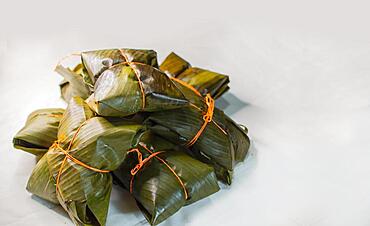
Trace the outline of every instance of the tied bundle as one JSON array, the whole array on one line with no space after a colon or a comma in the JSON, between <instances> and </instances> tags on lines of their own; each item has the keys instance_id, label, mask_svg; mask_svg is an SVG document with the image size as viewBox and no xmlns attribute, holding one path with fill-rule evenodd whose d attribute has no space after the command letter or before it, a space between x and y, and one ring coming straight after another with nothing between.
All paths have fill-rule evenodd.
<instances>
[{"instance_id":1,"label":"tied bundle","mask_svg":"<svg viewBox=\"0 0 370 226\"><path fill-rule=\"evenodd\" d=\"M166 75L158 69L155 51L148 50L112 49L114 50L104 50L85 52L81 53L81 62L72 70L62 67L59 63L56 69L64 78L61 87L62 96L66 101L73 95L77 95L89 99L88 103L100 116L110 116L121 117L128 116L143 111L151 112L177 108L186 105L187 101L181 92L177 89ZM65 88L67 79L69 85Z\"/></svg>"},{"instance_id":2,"label":"tied bundle","mask_svg":"<svg viewBox=\"0 0 370 226\"><path fill-rule=\"evenodd\" d=\"M174 142L190 148L191 154L201 160L213 165L219 179L228 184L232 183L232 171L237 163L244 160L249 148L249 140L245 127L236 124L220 110L214 107L214 101L208 93L204 98L195 88L184 82L175 78L171 78L176 85L183 93L189 101L189 106L177 109L152 113L145 121L152 131Z\"/></svg>"},{"instance_id":3,"label":"tied bundle","mask_svg":"<svg viewBox=\"0 0 370 226\"><path fill-rule=\"evenodd\" d=\"M186 154L186 150L179 150L176 145L148 131L140 136L138 145L131 149L130 154L126 159L119 169L114 172L118 180L134 197L137 202L140 209L151 225L156 225L163 221L176 212L182 207L197 201L210 195L218 191L219 189L216 176L212 167Z\"/></svg>"},{"instance_id":4,"label":"tied bundle","mask_svg":"<svg viewBox=\"0 0 370 226\"><path fill-rule=\"evenodd\" d=\"M62 66L63 60L58 63L55 70L64 77L60 85L61 96L68 104L66 109L56 108L40 109L30 114L24 126L15 136L13 140L14 147L35 155L38 160L27 183L27 190L37 196L63 207L75 225L85 225L102 226L106 224L110 195L114 182L128 191L135 199L139 209L151 225L157 225L164 221L182 208L209 196L220 190L219 181L228 184L232 183L232 173L237 163L245 160L249 147L249 141L247 128L236 123L215 106L215 100L228 90L229 76L194 67L174 53L170 54L159 67L156 52L152 50L122 49L108 49L82 52L70 55L78 58L79 62L72 68Z\"/></svg>"},{"instance_id":5,"label":"tied bundle","mask_svg":"<svg viewBox=\"0 0 370 226\"><path fill-rule=\"evenodd\" d=\"M141 126L130 122L112 122L102 117L97 116L80 97L74 97L70 101L66 110L60 119L56 135L49 140L54 139L53 144L42 154L41 158L37 163L29 179L27 186L27 190L36 195L51 202L59 204L66 210L73 221L77 225L104 225L106 220L112 183L112 178L109 173L119 167L126 155L127 150L131 147L136 133L140 130ZM28 124L15 136L18 137L26 131L30 131L32 124ZM39 128L48 127L48 120L39 120ZM35 134L45 132L45 130L34 130ZM31 138L33 133L28 133Z\"/></svg>"},{"instance_id":6,"label":"tied bundle","mask_svg":"<svg viewBox=\"0 0 370 226\"><path fill-rule=\"evenodd\" d=\"M193 87L194 87L204 96L208 94L212 96L215 100L220 97L229 89L228 82L229 84L229 76L196 67L192 67L189 63L173 52L167 56L160 66L161 70Z\"/></svg>"}]
</instances>

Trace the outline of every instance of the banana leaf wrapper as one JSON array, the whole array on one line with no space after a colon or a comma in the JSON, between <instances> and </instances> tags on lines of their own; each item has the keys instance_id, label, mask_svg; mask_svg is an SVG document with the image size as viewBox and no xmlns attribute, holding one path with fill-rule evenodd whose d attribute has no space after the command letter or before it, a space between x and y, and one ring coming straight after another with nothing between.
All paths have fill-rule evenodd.
<instances>
[{"instance_id":1,"label":"banana leaf wrapper","mask_svg":"<svg viewBox=\"0 0 370 226\"><path fill-rule=\"evenodd\" d=\"M192 67L189 63L180 57L176 54L172 52L167 57L160 66L160 70L161 70L187 83L195 88L204 96L209 93L214 99L216 99L223 95L225 92L229 90L229 76L196 67Z\"/></svg>"},{"instance_id":2,"label":"banana leaf wrapper","mask_svg":"<svg viewBox=\"0 0 370 226\"><path fill-rule=\"evenodd\" d=\"M49 148L57 138L58 127L64 112L64 109L58 108L51 108L47 109L43 109L37 110L33 112L29 115L25 124L23 128L17 133L13 139L13 144L15 148L20 149L40 157L47 152Z\"/></svg>"},{"instance_id":3,"label":"banana leaf wrapper","mask_svg":"<svg viewBox=\"0 0 370 226\"><path fill-rule=\"evenodd\" d=\"M188 103L181 91L176 87L168 76L159 70L149 65L138 63L127 64L122 62L121 64L117 64L106 70L101 74L95 84L95 88L94 92L88 101L91 107L101 116L107 116L122 117L134 114L140 112L151 112L177 108L187 105Z\"/></svg>"},{"instance_id":4,"label":"banana leaf wrapper","mask_svg":"<svg viewBox=\"0 0 370 226\"><path fill-rule=\"evenodd\" d=\"M27 190L36 195L51 202L59 204L66 210L75 225L105 225L109 204L110 195L112 187L112 177L109 172L117 169L126 157L127 150L131 147L135 137L141 127L140 125L117 121L111 122L104 118L100 117L95 117L94 113L80 97L74 97L71 100L60 122L57 139L54 143L39 161L32 172L27 185Z\"/></svg>"},{"instance_id":5,"label":"banana leaf wrapper","mask_svg":"<svg viewBox=\"0 0 370 226\"><path fill-rule=\"evenodd\" d=\"M214 166L218 178L224 183L231 184L232 180L232 170L237 163L244 160L248 151L250 143L247 133L247 130L237 124L220 110L214 107L212 120L207 125L197 140L191 147L192 155L198 159ZM181 83L174 81L175 83L189 101L190 105L182 108L165 111L151 113L145 123L152 131L165 138L173 142L186 146L198 132L204 123L203 117L208 108L203 98L199 96L191 89Z\"/></svg>"},{"instance_id":6,"label":"banana leaf wrapper","mask_svg":"<svg viewBox=\"0 0 370 226\"><path fill-rule=\"evenodd\" d=\"M81 62L75 68L71 69L64 67L60 64L56 67L55 71L64 77L63 81L60 84L61 96L67 103L73 96L78 96L84 99L88 98L93 92L95 82L103 71L114 65L124 62L138 62L150 65L158 68L157 55L155 51L151 50L120 49L106 49L104 50L87 51L81 53Z\"/></svg>"},{"instance_id":7,"label":"banana leaf wrapper","mask_svg":"<svg viewBox=\"0 0 370 226\"><path fill-rule=\"evenodd\" d=\"M184 206L195 202L208 196L218 191L219 189L217 178L212 167L195 159L188 155L183 151L177 149L175 145L164 139L157 136L150 132L145 132L140 138L137 148L142 154L143 161L149 157L151 153L147 151L148 148L151 152L158 155L152 158L141 167L136 175L132 176L131 171L139 163L137 153L133 152L128 154L125 160L118 170L113 172L118 181L128 190L132 189L131 193L136 200L138 206L148 221L152 225L156 225L162 222L174 214ZM173 169L173 173L169 168Z\"/></svg>"},{"instance_id":8,"label":"banana leaf wrapper","mask_svg":"<svg viewBox=\"0 0 370 226\"><path fill-rule=\"evenodd\" d=\"M61 97L68 103L73 96L78 96L84 99L88 98L91 94L93 89L93 84L88 75L86 70L82 64L78 64L73 70L66 68L61 65L56 65L55 71L60 74L64 78L60 85Z\"/></svg>"},{"instance_id":9,"label":"banana leaf wrapper","mask_svg":"<svg viewBox=\"0 0 370 226\"><path fill-rule=\"evenodd\" d=\"M158 68L157 55L155 51L151 50L131 49L124 48L122 49L112 49L98 50L82 52L81 57L82 62L88 73L93 84L103 72L114 65L124 62L137 62L149 65Z\"/></svg>"}]
</instances>

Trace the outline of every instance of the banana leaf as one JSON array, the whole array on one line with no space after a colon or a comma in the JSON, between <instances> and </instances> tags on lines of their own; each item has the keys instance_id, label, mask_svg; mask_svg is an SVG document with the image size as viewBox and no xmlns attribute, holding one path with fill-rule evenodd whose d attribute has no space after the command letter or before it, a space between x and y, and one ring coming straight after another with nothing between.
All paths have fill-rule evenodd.
<instances>
[{"instance_id":1,"label":"banana leaf","mask_svg":"<svg viewBox=\"0 0 370 226\"><path fill-rule=\"evenodd\" d=\"M112 177L109 172L117 169L126 157L127 150L131 147L136 135L141 128L140 125L124 122L116 121L112 122L102 117L96 117L94 113L80 97L73 97L70 102L60 122L57 139L36 165L29 179L27 186L28 191L42 198L61 205L69 215L75 225L105 225L109 204L110 195L112 187Z\"/></svg>"},{"instance_id":2,"label":"banana leaf","mask_svg":"<svg viewBox=\"0 0 370 226\"><path fill-rule=\"evenodd\" d=\"M214 107L212 121L208 123L196 142L191 147L192 155L202 161L213 165L219 179L224 183L231 184L232 171L237 163L243 161L248 151L250 142L247 134L247 130L237 124L220 110ZM189 106L176 109L158 112L153 112L144 122L152 131L165 138L185 146L189 143L198 132L204 123L203 117L208 108L203 97L199 96L191 89L181 83L174 81L176 85L183 93L190 103Z\"/></svg>"},{"instance_id":3,"label":"banana leaf","mask_svg":"<svg viewBox=\"0 0 370 226\"><path fill-rule=\"evenodd\" d=\"M98 50L83 52L81 55L81 59L91 79L94 83L103 72L114 65L124 62L137 62L149 65L158 68L157 57L157 53L152 50L128 49L105 49L103 50Z\"/></svg>"},{"instance_id":4,"label":"banana leaf","mask_svg":"<svg viewBox=\"0 0 370 226\"><path fill-rule=\"evenodd\" d=\"M64 109L56 108L50 108L48 109L43 109L37 110L31 113L28 117L24 127L17 133L13 139L13 144L15 148L20 149L33 154L39 157L46 153L49 148L57 138L57 135L59 123L64 113Z\"/></svg>"},{"instance_id":5,"label":"banana leaf","mask_svg":"<svg viewBox=\"0 0 370 226\"><path fill-rule=\"evenodd\" d=\"M151 50L120 49L106 49L104 50L87 51L81 53L81 62L75 66L73 70L66 68L61 65L57 65L55 71L64 77L64 79L60 84L61 96L67 103L73 96L79 96L86 100L93 92L94 83L103 71L116 64L124 62L138 62L158 68L157 55L155 51Z\"/></svg>"},{"instance_id":6,"label":"banana leaf","mask_svg":"<svg viewBox=\"0 0 370 226\"><path fill-rule=\"evenodd\" d=\"M159 70L151 66L139 63L133 63L129 65L124 64L117 64L104 71L96 82L93 96L89 98L90 105L100 116L117 116L122 117L134 114L142 111L147 112L151 112L177 108L189 104L181 92L165 74Z\"/></svg>"},{"instance_id":7,"label":"banana leaf","mask_svg":"<svg viewBox=\"0 0 370 226\"><path fill-rule=\"evenodd\" d=\"M185 82L191 85L195 88L204 96L209 93L214 99L216 99L223 95L229 88L228 84L229 82L229 76L221 74L207 70L195 67L191 67L189 63L180 57L176 54L172 52L167 57L160 66L160 70L164 71L172 76Z\"/></svg>"},{"instance_id":8,"label":"banana leaf","mask_svg":"<svg viewBox=\"0 0 370 226\"><path fill-rule=\"evenodd\" d=\"M73 70L66 68L61 65L57 65L55 69L56 72L63 76L63 80L60 84L61 97L67 102L74 96L78 96L84 99L85 99L91 95L93 86L92 82L87 74L86 70L82 64L78 64Z\"/></svg>"},{"instance_id":9,"label":"banana leaf","mask_svg":"<svg viewBox=\"0 0 370 226\"><path fill-rule=\"evenodd\" d=\"M148 221L152 225L156 225L162 222L171 216L184 206L195 202L217 192L219 188L216 176L212 167L197 160L188 155L183 151L177 149L175 145L147 131L139 138L137 148L142 154L144 160L150 156L149 150L154 153L160 152L157 156L152 158L142 166L133 178L131 171L139 163L137 153L129 153L120 168L113 173L119 182L128 190L132 189L132 194L136 200L138 206ZM175 172L170 171L169 166ZM175 175L179 175L179 180ZM181 186L180 180L184 184Z\"/></svg>"}]
</instances>

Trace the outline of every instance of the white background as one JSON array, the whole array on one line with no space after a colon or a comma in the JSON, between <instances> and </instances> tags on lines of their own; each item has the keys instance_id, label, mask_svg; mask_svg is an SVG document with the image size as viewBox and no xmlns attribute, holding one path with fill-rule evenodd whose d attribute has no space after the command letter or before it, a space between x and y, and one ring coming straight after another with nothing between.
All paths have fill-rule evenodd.
<instances>
[{"instance_id":1,"label":"white background","mask_svg":"<svg viewBox=\"0 0 370 226\"><path fill-rule=\"evenodd\" d=\"M231 90L219 103L235 120L248 126L253 143L249 159L237 167L233 185L204 200L185 208L165 222L162 226L245 225L260 226L321 225L370 225L370 56L369 5L364 1L255 1L194 1L99 1L1 1L0 9L0 225L73 225L62 210L30 195L24 188L35 162L33 156L13 148L11 141L13 136L23 125L29 112L39 108L66 106L59 97L58 83L62 78L52 71L59 58L76 51L116 47L149 48L157 50L161 61L172 50L195 65L231 75ZM107 225L147 225L127 192L115 188L112 196Z\"/></svg>"}]
</instances>

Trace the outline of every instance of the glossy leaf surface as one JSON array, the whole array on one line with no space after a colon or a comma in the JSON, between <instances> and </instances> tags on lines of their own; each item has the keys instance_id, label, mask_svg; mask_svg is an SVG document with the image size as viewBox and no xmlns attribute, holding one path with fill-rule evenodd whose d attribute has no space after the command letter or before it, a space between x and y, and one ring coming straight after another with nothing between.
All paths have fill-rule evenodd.
<instances>
[{"instance_id":1,"label":"glossy leaf surface","mask_svg":"<svg viewBox=\"0 0 370 226\"><path fill-rule=\"evenodd\" d=\"M181 92L164 73L153 67L142 64L133 64L129 65L125 64L118 64L104 71L96 82L94 95L91 100L94 104L94 107L99 115L106 116L128 116L142 111L146 111L150 112L176 108L187 105L187 101Z\"/></svg>"},{"instance_id":2,"label":"glossy leaf surface","mask_svg":"<svg viewBox=\"0 0 370 226\"><path fill-rule=\"evenodd\" d=\"M79 96L71 99L60 123L58 134L58 140L59 146L51 146L47 153L40 159L32 173L27 186L28 190L38 196L53 202L59 202L69 215L76 225L105 225L106 218L109 205L109 199L112 186L112 179L110 174L106 172L98 172L91 169L110 171L116 170L126 157L127 150L131 147L137 132L141 129L140 125L129 123L113 123L102 117L95 117L93 113ZM89 168L76 162L69 158L66 158L65 150L74 158L86 164ZM58 187L56 185L59 177Z\"/></svg>"},{"instance_id":3,"label":"glossy leaf surface","mask_svg":"<svg viewBox=\"0 0 370 226\"><path fill-rule=\"evenodd\" d=\"M14 147L36 155L41 156L45 153L57 138L57 134L59 123L64 113L64 109L56 108L51 108L49 109L43 109L37 110L31 113L28 118L26 122L24 127L16 134L13 140Z\"/></svg>"},{"instance_id":4,"label":"glossy leaf surface","mask_svg":"<svg viewBox=\"0 0 370 226\"><path fill-rule=\"evenodd\" d=\"M229 76L196 67L192 67L189 63L180 57L176 54L172 52L167 57L160 66L161 70L185 82L194 87L204 96L209 93L212 97L216 99L218 98L229 89L228 85L229 81Z\"/></svg>"},{"instance_id":5,"label":"glossy leaf surface","mask_svg":"<svg viewBox=\"0 0 370 226\"><path fill-rule=\"evenodd\" d=\"M211 195L219 190L217 179L212 167L197 160L191 157L184 152L176 149L175 145L149 132L145 132L138 141L143 143L153 152L163 152L157 156L166 162L168 166L155 157L148 162L143 167L135 176L133 180L133 194L140 208L150 224L155 225L163 221L175 213L182 207ZM114 172L124 186L129 189L132 176L130 172L138 162L136 153L130 153L127 158L118 170ZM139 145L137 147L141 152L144 158L149 156L148 150ZM179 177L183 183L184 188L174 174L168 167L169 165ZM188 193L188 200L185 195L184 186Z\"/></svg>"},{"instance_id":6,"label":"glossy leaf surface","mask_svg":"<svg viewBox=\"0 0 370 226\"><path fill-rule=\"evenodd\" d=\"M231 173L236 163L244 159L249 149L249 139L245 131L228 117L220 110L215 108L213 114L213 118L211 122L207 124L205 129L192 147L193 154L203 161L215 165L216 173L223 182L231 184ZM193 91L178 82L174 82L184 94L191 104L187 107L165 111L157 112L151 114L146 121L150 128L159 135L178 143L185 145L192 139L199 130L204 122L203 115L207 108L202 97L197 96Z\"/></svg>"}]
</instances>

